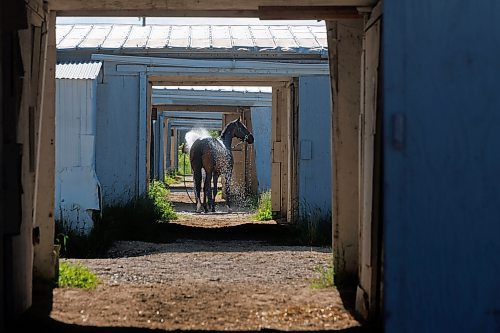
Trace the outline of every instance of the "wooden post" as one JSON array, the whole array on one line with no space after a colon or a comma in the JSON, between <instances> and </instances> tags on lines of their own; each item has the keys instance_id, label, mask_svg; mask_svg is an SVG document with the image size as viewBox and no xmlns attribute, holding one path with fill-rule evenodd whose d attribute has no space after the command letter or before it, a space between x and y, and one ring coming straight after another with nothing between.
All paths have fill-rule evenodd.
<instances>
[{"instance_id":1,"label":"wooden post","mask_svg":"<svg viewBox=\"0 0 500 333\"><path fill-rule=\"evenodd\" d=\"M358 121L360 110L360 80L361 70L360 66L362 46L363 22L360 18L347 20L327 21L327 31L329 54L333 112L332 123L332 185L333 189L332 204L334 263L337 277L356 276L358 272L358 232L359 210L358 170L359 162Z\"/></svg>"},{"instance_id":2,"label":"wooden post","mask_svg":"<svg viewBox=\"0 0 500 333\"><path fill-rule=\"evenodd\" d=\"M34 276L41 279L50 280L55 278L58 258L54 252L54 233L55 229L54 214L55 166L55 80L56 58L56 39L55 35L56 13L50 11L47 26L47 39L45 55L43 62L44 69L40 78L43 82L39 96L40 114L39 118L35 181L34 206L34 226L39 227L40 243L35 247L34 256Z\"/></svg>"}]
</instances>

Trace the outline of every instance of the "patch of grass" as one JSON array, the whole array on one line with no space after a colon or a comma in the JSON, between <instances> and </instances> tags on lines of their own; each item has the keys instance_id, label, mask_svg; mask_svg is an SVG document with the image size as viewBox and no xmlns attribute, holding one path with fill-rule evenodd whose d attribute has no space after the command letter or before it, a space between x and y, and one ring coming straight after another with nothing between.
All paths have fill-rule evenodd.
<instances>
[{"instance_id":1,"label":"patch of grass","mask_svg":"<svg viewBox=\"0 0 500 333\"><path fill-rule=\"evenodd\" d=\"M175 171L171 171L165 175L164 182L164 183L168 185L178 184L182 181L177 177L177 172Z\"/></svg>"},{"instance_id":2,"label":"patch of grass","mask_svg":"<svg viewBox=\"0 0 500 333\"><path fill-rule=\"evenodd\" d=\"M271 192L269 189L268 191L262 192L259 197L257 211L255 215L255 219L259 221L263 221L272 220L272 215L271 196Z\"/></svg>"},{"instance_id":3,"label":"patch of grass","mask_svg":"<svg viewBox=\"0 0 500 333\"><path fill-rule=\"evenodd\" d=\"M55 243L61 245L60 257L83 258L94 258L103 256L114 241L119 240L132 240L156 242L166 242L171 241L171 236L164 232L164 223L176 218L176 214L168 198L169 192L163 182L155 182L150 184L147 195L123 204L115 204L103 208L101 216L95 218L93 227L88 235L76 230L66 221L56 221Z\"/></svg>"},{"instance_id":4,"label":"patch of grass","mask_svg":"<svg viewBox=\"0 0 500 333\"><path fill-rule=\"evenodd\" d=\"M312 269L318 274L318 276L311 279L311 288L316 289L321 289L330 288L334 286L334 269L332 264L330 263L326 268L322 265L318 265Z\"/></svg>"},{"instance_id":5,"label":"patch of grass","mask_svg":"<svg viewBox=\"0 0 500 333\"><path fill-rule=\"evenodd\" d=\"M302 203L298 221L294 227L294 232L296 236L296 243L311 246L331 246L332 242L332 229L331 212L327 211L318 207L314 207L310 205Z\"/></svg>"},{"instance_id":6,"label":"patch of grass","mask_svg":"<svg viewBox=\"0 0 500 333\"><path fill-rule=\"evenodd\" d=\"M165 183L159 181L153 180L150 184L148 191L148 197L153 201L154 205L154 209L162 220L170 221L169 220L177 219L177 216L173 208L171 203L168 199L169 194L169 190L166 188Z\"/></svg>"},{"instance_id":7,"label":"patch of grass","mask_svg":"<svg viewBox=\"0 0 500 333\"><path fill-rule=\"evenodd\" d=\"M178 173L181 175L188 175L192 174L191 166L190 162L189 155L186 153L181 149L179 149L178 162Z\"/></svg>"},{"instance_id":8,"label":"patch of grass","mask_svg":"<svg viewBox=\"0 0 500 333\"><path fill-rule=\"evenodd\" d=\"M86 267L81 264L75 264L67 262L61 262L59 266L59 272L58 283L59 287L73 287L78 288L89 289L93 288L100 282L96 275L92 272Z\"/></svg>"}]
</instances>

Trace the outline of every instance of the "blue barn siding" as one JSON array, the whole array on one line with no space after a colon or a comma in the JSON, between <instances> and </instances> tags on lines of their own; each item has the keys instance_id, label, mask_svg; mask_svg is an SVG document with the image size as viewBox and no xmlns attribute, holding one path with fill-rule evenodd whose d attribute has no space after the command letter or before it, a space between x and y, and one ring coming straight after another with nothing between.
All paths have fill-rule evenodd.
<instances>
[{"instance_id":1,"label":"blue barn siding","mask_svg":"<svg viewBox=\"0 0 500 333\"><path fill-rule=\"evenodd\" d=\"M299 161L298 172L299 204L306 210L319 208L325 214L331 212L331 197L332 193L331 172L331 109L330 86L329 76L300 76L299 81Z\"/></svg>"},{"instance_id":2,"label":"blue barn siding","mask_svg":"<svg viewBox=\"0 0 500 333\"><path fill-rule=\"evenodd\" d=\"M105 64L104 77L103 82L98 82L97 95L97 123L96 146L96 171L102 186L104 204L121 203L129 201L138 195L138 175L137 158L139 106L139 76L133 75L120 75L112 72L112 64Z\"/></svg>"},{"instance_id":3,"label":"blue barn siding","mask_svg":"<svg viewBox=\"0 0 500 333\"><path fill-rule=\"evenodd\" d=\"M254 143L255 155L255 160L258 183L258 191L264 191L270 189L271 185L271 141L272 107L251 107L252 129L255 139Z\"/></svg>"},{"instance_id":4,"label":"blue barn siding","mask_svg":"<svg viewBox=\"0 0 500 333\"><path fill-rule=\"evenodd\" d=\"M499 1L483 1L385 0L384 5L384 116L384 158L385 302L386 332L500 332L500 322L500 187L498 181L500 166L500 95L498 91L500 70L500 30L498 26ZM401 124L394 129L394 123Z\"/></svg>"}]
</instances>

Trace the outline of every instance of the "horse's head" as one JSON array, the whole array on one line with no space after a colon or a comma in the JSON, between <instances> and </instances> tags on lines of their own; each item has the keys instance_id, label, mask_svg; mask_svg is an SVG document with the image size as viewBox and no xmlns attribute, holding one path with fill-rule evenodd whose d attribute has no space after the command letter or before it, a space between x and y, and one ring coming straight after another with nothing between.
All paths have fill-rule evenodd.
<instances>
[{"instance_id":1,"label":"horse's head","mask_svg":"<svg viewBox=\"0 0 500 333\"><path fill-rule=\"evenodd\" d=\"M239 120L241 119L238 119L233 122L235 125L233 133L233 135L241 140L250 144L253 144L254 140L254 139L253 135L249 132L245 125Z\"/></svg>"}]
</instances>

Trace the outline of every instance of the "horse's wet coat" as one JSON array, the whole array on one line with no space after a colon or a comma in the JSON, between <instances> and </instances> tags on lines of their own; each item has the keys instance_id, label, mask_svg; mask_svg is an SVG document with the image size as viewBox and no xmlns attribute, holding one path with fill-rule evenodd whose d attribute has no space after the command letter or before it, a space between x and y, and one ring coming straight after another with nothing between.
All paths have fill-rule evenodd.
<instances>
[{"instance_id":1,"label":"horse's wet coat","mask_svg":"<svg viewBox=\"0 0 500 333\"><path fill-rule=\"evenodd\" d=\"M238 118L226 126L222 132L220 138L212 138L212 137L197 139L192 145L190 149L190 160L195 186L195 195L198 213L201 209L201 200L200 196L201 192L202 168L205 172L204 193L204 198L203 205L205 212L208 212L207 199L212 212L215 212L215 197L217 193L217 184L219 176L224 176L225 182L226 204L230 212L230 186L233 166L234 162L231 147L232 138L237 137L241 140L246 142L252 144L254 140L253 136ZM213 181L213 186L211 189L211 181Z\"/></svg>"}]
</instances>

